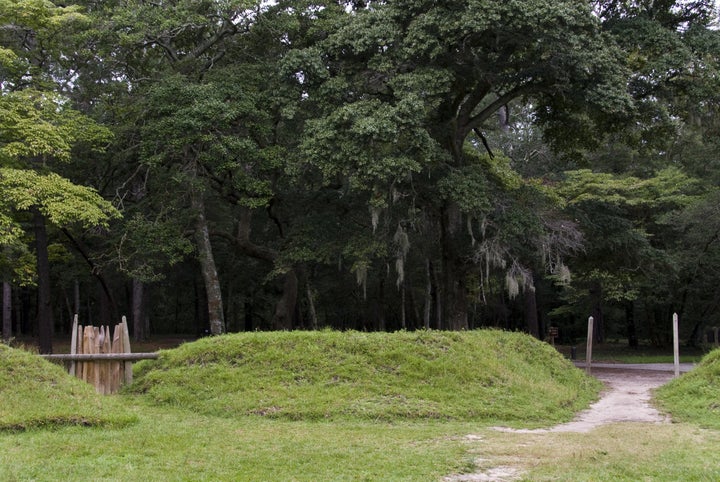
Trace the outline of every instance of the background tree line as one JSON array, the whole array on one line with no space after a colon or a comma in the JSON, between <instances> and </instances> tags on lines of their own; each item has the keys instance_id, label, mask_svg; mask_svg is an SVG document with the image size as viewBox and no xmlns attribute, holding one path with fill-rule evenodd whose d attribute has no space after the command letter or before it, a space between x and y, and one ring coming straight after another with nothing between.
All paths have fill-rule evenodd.
<instances>
[{"instance_id":1,"label":"background tree line","mask_svg":"<svg viewBox=\"0 0 720 482\"><path fill-rule=\"evenodd\" d=\"M155 333L222 333L226 331L335 328L360 330L508 328L543 337L547 326L556 325L568 340L582 335L582 321L592 313L602 326L598 334L664 342L670 313L679 312L689 340L697 340L704 326L717 324L719 251L718 70L720 43L713 2L703 1L395 0L390 1L102 0L61 4L43 0L0 0L0 271L3 277L3 334L37 334L42 352L52 351L52 333L67 331L73 312L87 323L109 323L128 313L136 339Z\"/></svg>"}]
</instances>

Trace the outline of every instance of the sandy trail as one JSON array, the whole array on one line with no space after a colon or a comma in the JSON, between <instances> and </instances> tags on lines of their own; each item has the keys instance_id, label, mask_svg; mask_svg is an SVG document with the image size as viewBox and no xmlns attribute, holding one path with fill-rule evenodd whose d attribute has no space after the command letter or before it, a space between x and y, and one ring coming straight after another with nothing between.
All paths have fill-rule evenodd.
<instances>
[{"instance_id":1,"label":"sandy trail","mask_svg":"<svg viewBox=\"0 0 720 482\"><path fill-rule=\"evenodd\" d=\"M613 367L593 368L592 375L604 382L606 387L602 392L599 400L577 415L573 421L545 429L512 429L504 427L493 427L497 431L517 433L533 433L572 432L585 433L605 424L629 422L660 423L669 423L669 419L650 405L652 390L670 381L674 375L672 371L664 371L658 367L649 367L642 369L623 367ZM494 481L496 482L518 480L521 476L521 472L513 467L497 467L481 473L454 475L443 479L447 482ZM682 371L687 371L687 367Z\"/></svg>"},{"instance_id":2,"label":"sandy trail","mask_svg":"<svg viewBox=\"0 0 720 482\"><path fill-rule=\"evenodd\" d=\"M591 374L605 383L606 388L601 394L601 398L587 409L579 413L573 421L555 426L549 429L515 430L496 426L495 430L521 433L570 432L588 432L604 424L626 422L667 423L667 418L650 405L652 390L666 383L672 379L674 373L662 371L627 369L616 368L595 368Z\"/></svg>"}]
</instances>

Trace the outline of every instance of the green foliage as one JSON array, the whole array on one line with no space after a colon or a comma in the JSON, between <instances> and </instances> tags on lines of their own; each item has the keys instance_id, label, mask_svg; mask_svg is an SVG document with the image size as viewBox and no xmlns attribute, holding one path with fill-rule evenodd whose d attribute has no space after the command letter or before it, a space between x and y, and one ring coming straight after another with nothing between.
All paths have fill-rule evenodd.
<instances>
[{"instance_id":1,"label":"green foliage","mask_svg":"<svg viewBox=\"0 0 720 482\"><path fill-rule=\"evenodd\" d=\"M663 386L655 393L655 397L662 408L671 414L674 420L693 423L702 427L716 429L720 428L720 406L718 402L720 398L720 350L715 350L704 357L699 365L689 372Z\"/></svg>"},{"instance_id":2,"label":"green foliage","mask_svg":"<svg viewBox=\"0 0 720 482\"><path fill-rule=\"evenodd\" d=\"M105 127L98 125L89 118L74 110L66 107L67 100L51 93L27 89L15 92L10 92L0 96L0 115L2 119L2 129L0 133L0 165L14 165L31 162L55 160L66 162L70 161L73 147L77 145L86 145L92 148L100 149L108 143L111 137L110 131Z\"/></svg>"},{"instance_id":3,"label":"green foliage","mask_svg":"<svg viewBox=\"0 0 720 482\"><path fill-rule=\"evenodd\" d=\"M161 217L154 220L147 220L138 212L131 218L127 220L125 233L121 239L117 249L117 258L118 268L133 278L146 282L157 281L164 278L164 269L181 261L193 251L192 243L186 238L176 236L180 228L174 220Z\"/></svg>"},{"instance_id":4,"label":"green foliage","mask_svg":"<svg viewBox=\"0 0 720 482\"><path fill-rule=\"evenodd\" d=\"M713 308L716 297L716 274L720 259L720 226L719 222L720 192L713 188L708 194L682 209L668 213L660 218L660 223L672 241L668 246L678 270L677 290L685 294L687 302L684 306L684 318L695 322L702 321L705 326L717 326L720 316Z\"/></svg>"},{"instance_id":5,"label":"green foliage","mask_svg":"<svg viewBox=\"0 0 720 482\"><path fill-rule=\"evenodd\" d=\"M263 149L268 132L268 118L261 105L263 98L255 86L242 82L230 68L224 72L208 74L205 83L193 83L182 75L169 75L151 88L146 99L147 107L142 135L142 162L152 166L164 166L172 170L177 181L186 180L189 165L197 163L208 176L223 184L221 189L238 196L242 204L251 207L265 206L273 193L267 173L279 168L283 161L281 153L276 146Z\"/></svg>"},{"instance_id":6,"label":"green foliage","mask_svg":"<svg viewBox=\"0 0 720 482\"><path fill-rule=\"evenodd\" d=\"M420 171L424 164L433 157L434 144L417 120L418 104L404 100L392 107L376 100L361 100L340 107L325 118L310 120L302 148L305 155L312 159L328 181L347 178L351 187L357 189L366 189L373 186L378 182L392 182L411 173Z\"/></svg>"},{"instance_id":7,"label":"green foliage","mask_svg":"<svg viewBox=\"0 0 720 482\"><path fill-rule=\"evenodd\" d=\"M92 386L68 375L62 368L43 360L36 355L0 344L0 431L16 431L40 428L55 428L68 425L114 427L122 427L134 422L138 419L114 398L98 395Z\"/></svg>"},{"instance_id":8,"label":"green foliage","mask_svg":"<svg viewBox=\"0 0 720 482\"><path fill-rule=\"evenodd\" d=\"M588 203L643 210L648 213L680 208L689 204L695 200L695 196L701 188L700 182L689 177L678 168L668 168L660 171L654 177L643 179L631 176L618 176L607 173L595 173L589 170L583 170L566 172L566 179L559 189L559 194L566 198L569 205Z\"/></svg>"},{"instance_id":9,"label":"green foliage","mask_svg":"<svg viewBox=\"0 0 720 482\"><path fill-rule=\"evenodd\" d=\"M201 413L234 417L253 415L292 420L470 420L483 421L502 420L509 423L545 424L567 419L594 396L597 384L575 369L552 348L525 335L492 331L456 333L442 332L390 333L324 332L250 333L203 339L162 353L158 361L138 364L131 392L141 394L157 406L175 406Z\"/></svg>"},{"instance_id":10,"label":"green foliage","mask_svg":"<svg viewBox=\"0 0 720 482\"><path fill-rule=\"evenodd\" d=\"M79 22L87 22L88 18L81 14L81 8L75 5L59 7L51 2L43 0L2 0L0 3L0 22L6 22L26 27L37 30L52 28L58 28L70 23Z\"/></svg>"},{"instance_id":11,"label":"green foliage","mask_svg":"<svg viewBox=\"0 0 720 482\"><path fill-rule=\"evenodd\" d=\"M483 167L476 165L470 165L450 173L438 183L438 190L443 197L454 201L465 213L471 213L476 216L481 216L491 210L493 205L490 194L491 187L489 186Z\"/></svg>"},{"instance_id":12,"label":"green foliage","mask_svg":"<svg viewBox=\"0 0 720 482\"><path fill-rule=\"evenodd\" d=\"M582 170L566 172L564 181L556 186L557 193L564 198L568 212L579 221L585 235L584 252L569 263L573 273L573 284L566 286L563 296L583 317L588 315L588 289L595 289L603 301L622 302L647 299L649 293L658 293L679 276L679 268L670 249L675 238L665 231L665 218L694 204L706 191L701 181L690 177L677 168L666 168L651 177L643 178ZM553 312L557 314L567 310L561 306Z\"/></svg>"},{"instance_id":13,"label":"green foliage","mask_svg":"<svg viewBox=\"0 0 720 482\"><path fill-rule=\"evenodd\" d=\"M51 92L58 84L68 80L68 70L59 65L67 58L74 35L83 30L90 24L90 18L83 13L81 8L74 5L61 7L52 2L44 0L1 0L0 5L0 23L3 27L0 37L2 48L0 54L0 78L3 82L2 91L13 91L29 87Z\"/></svg>"},{"instance_id":14,"label":"green foliage","mask_svg":"<svg viewBox=\"0 0 720 482\"><path fill-rule=\"evenodd\" d=\"M170 313L185 312L189 325L196 322L193 309L177 309L177 291L193 290L195 265L177 263L187 255L195 211L189 206L192 193L203 199L226 307L236 329L268 325L276 300L292 301L293 326L328 325L369 329L445 325L453 307L470 314L470 325L526 326L522 304L499 293L505 283L513 294L545 284L546 273L568 283L571 264L577 292L564 291L581 313L589 282L601 283L605 302L701 299L691 308L697 317L716 299L711 270L698 267L718 261L712 224L683 223L683 215L696 220L713 213L695 179L717 180L720 33L708 26L709 0L691 2L500 0L357 2L325 1L83 1L69 7L42 0L0 1L0 167L34 169L39 175L14 173L9 198L0 202L0 242L14 247L2 272L28 280L27 255L15 248L28 243L26 208L43 205L53 222L87 225L113 217L106 204L84 209L98 199L45 175L48 171L114 196L127 219L98 238L78 238L114 293L128 275L149 282L166 277L188 285L156 285L156 314L181 325ZM537 290L541 311L557 305L557 292ZM297 295L279 285L280 274L297 275ZM566 168L592 167L613 175L576 170L558 182ZM69 191L56 199L53 189ZM584 233L585 253L578 250Z\"/></svg>"},{"instance_id":15,"label":"green foliage","mask_svg":"<svg viewBox=\"0 0 720 482\"><path fill-rule=\"evenodd\" d=\"M58 226L67 226L78 224L84 227L101 226L107 227L110 219L119 217L119 212L113 207L111 203L103 199L94 189L74 184L58 175L53 173L42 175L33 171L2 168L0 172L0 186L5 196L0 203L4 211L8 213L11 209L20 210L28 210L32 208L38 208L50 222Z\"/></svg>"}]
</instances>

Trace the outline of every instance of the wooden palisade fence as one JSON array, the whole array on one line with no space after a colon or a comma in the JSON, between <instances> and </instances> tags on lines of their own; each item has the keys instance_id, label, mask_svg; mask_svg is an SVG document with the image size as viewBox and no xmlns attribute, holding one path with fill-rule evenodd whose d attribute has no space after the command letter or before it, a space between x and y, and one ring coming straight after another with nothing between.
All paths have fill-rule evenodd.
<instances>
[{"instance_id":1,"label":"wooden palisade fence","mask_svg":"<svg viewBox=\"0 0 720 482\"><path fill-rule=\"evenodd\" d=\"M122 322L116 325L111 333L110 326L93 327L79 325L77 314L73 323L70 354L44 355L46 359L69 361L69 374L74 376L94 385L98 394L115 394L123 384L130 384L132 380L132 361L137 360L158 358L156 353L131 353L126 317L122 316Z\"/></svg>"}]
</instances>

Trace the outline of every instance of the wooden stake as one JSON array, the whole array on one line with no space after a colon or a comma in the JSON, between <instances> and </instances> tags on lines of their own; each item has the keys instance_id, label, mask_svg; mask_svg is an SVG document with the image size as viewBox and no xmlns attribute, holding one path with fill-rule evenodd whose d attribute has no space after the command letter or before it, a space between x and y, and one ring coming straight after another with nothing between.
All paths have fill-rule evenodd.
<instances>
[{"instance_id":1,"label":"wooden stake","mask_svg":"<svg viewBox=\"0 0 720 482\"><path fill-rule=\"evenodd\" d=\"M108 394L112 393L113 386L112 385L112 381L111 366L108 360L102 363L103 368L104 394ZM109 326L105 326L105 335L102 349L102 353L108 354L111 353L111 334Z\"/></svg>"},{"instance_id":2,"label":"wooden stake","mask_svg":"<svg viewBox=\"0 0 720 482\"><path fill-rule=\"evenodd\" d=\"M110 326L103 326L97 327L80 325L78 315L75 313L72 328L70 354L58 355L42 355L45 357L70 362L69 373L82 380L95 386L97 392L101 394L115 394L123 383L128 384L132 383L132 361L152 358L156 358L155 354L131 354L129 332L126 317L122 316L122 322L115 326L111 336Z\"/></svg>"},{"instance_id":3,"label":"wooden stake","mask_svg":"<svg viewBox=\"0 0 720 482\"><path fill-rule=\"evenodd\" d=\"M83 353L89 354L93 354L94 340L94 330L92 326L85 326L83 336ZM89 383L92 383L94 378L93 374L94 368L93 363L85 363L83 371L83 380Z\"/></svg>"},{"instance_id":4,"label":"wooden stake","mask_svg":"<svg viewBox=\"0 0 720 482\"><path fill-rule=\"evenodd\" d=\"M71 354L77 354L77 340L78 320L78 316L79 315L75 314L71 332ZM76 362L72 361L71 360L69 370L69 374L74 377L76 373Z\"/></svg>"},{"instance_id":5,"label":"wooden stake","mask_svg":"<svg viewBox=\"0 0 720 482\"><path fill-rule=\"evenodd\" d=\"M123 341L123 353L131 353L129 334L126 318L125 316L122 316L122 323L121 321L122 328L121 332ZM133 379L132 366L132 362L127 360L124 364L124 381L127 385L131 384Z\"/></svg>"},{"instance_id":6,"label":"wooden stake","mask_svg":"<svg viewBox=\"0 0 720 482\"><path fill-rule=\"evenodd\" d=\"M587 348L586 349L586 371L589 375L591 373L592 355L593 333L594 318L591 315L588 320Z\"/></svg>"},{"instance_id":7,"label":"wooden stake","mask_svg":"<svg viewBox=\"0 0 720 482\"><path fill-rule=\"evenodd\" d=\"M101 375L101 365L98 363L93 363L93 376L92 383L96 389L98 393L102 394ZM100 328L96 327L93 327L93 353L96 354L100 353L101 342L100 333Z\"/></svg>"},{"instance_id":8,"label":"wooden stake","mask_svg":"<svg viewBox=\"0 0 720 482\"><path fill-rule=\"evenodd\" d=\"M116 391L118 390L121 382L122 376L121 377L122 369L123 365L119 362L112 362L112 382L113 390ZM112 353L119 354L123 353L122 348L121 334L120 331L121 329L119 324L115 326L114 330L112 348Z\"/></svg>"}]
</instances>

